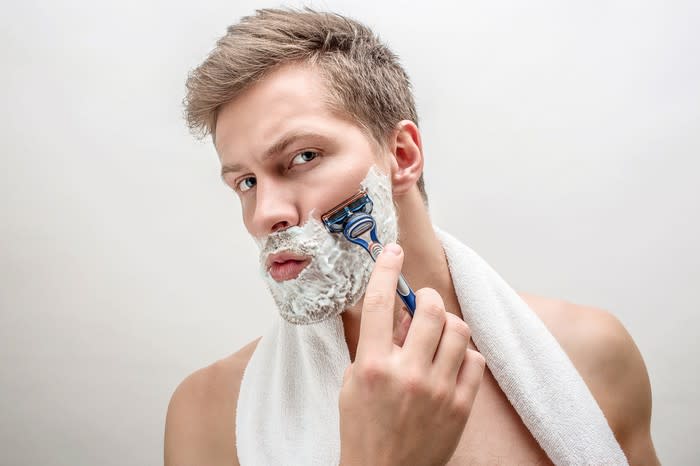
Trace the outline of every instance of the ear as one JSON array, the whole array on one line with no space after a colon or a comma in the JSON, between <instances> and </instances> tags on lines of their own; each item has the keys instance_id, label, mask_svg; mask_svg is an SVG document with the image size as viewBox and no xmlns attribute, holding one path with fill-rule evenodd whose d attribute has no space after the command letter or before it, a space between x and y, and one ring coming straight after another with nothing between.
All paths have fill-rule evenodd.
<instances>
[{"instance_id":1,"label":"ear","mask_svg":"<svg viewBox=\"0 0 700 466\"><path fill-rule=\"evenodd\" d=\"M389 148L392 153L391 168L392 177L393 195L399 195L404 194L410 190L418 181L423 171L423 164L424 164L421 139L419 130L414 122L407 120L403 120L397 124L389 144Z\"/></svg>"}]
</instances>

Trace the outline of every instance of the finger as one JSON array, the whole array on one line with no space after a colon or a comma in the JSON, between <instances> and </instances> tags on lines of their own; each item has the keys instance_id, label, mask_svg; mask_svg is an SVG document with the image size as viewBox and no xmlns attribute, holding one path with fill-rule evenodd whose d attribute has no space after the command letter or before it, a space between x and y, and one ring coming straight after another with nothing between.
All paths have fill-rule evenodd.
<instances>
[{"instance_id":1,"label":"finger","mask_svg":"<svg viewBox=\"0 0 700 466\"><path fill-rule=\"evenodd\" d=\"M374 355L386 355L393 349L393 333L394 305L397 283L403 261L403 251L397 244L388 244L378 257L366 289L363 304L359 337L356 355L356 359L361 359Z\"/></svg>"},{"instance_id":2,"label":"finger","mask_svg":"<svg viewBox=\"0 0 700 466\"><path fill-rule=\"evenodd\" d=\"M401 306L401 308L395 313L394 320L395 318L394 326L393 343L397 346L402 347L405 341L412 320L411 316L405 306Z\"/></svg>"},{"instance_id":3,"label":"finger","mask_svg":"<svg viewBox=\"0 0 700 466\"><path fill-rule=\"evenodd\" d=\"M477 351L467 348L464 360L457 376L457 382L455 392L455 396L456 402L461 403L470 408L478 392L486 366L484 357Z\"/></svg>"},{"instance_id":4,"label":"finger","mask_svg":"<svg viewBox=\"0 0 700 466\"><path fill-rule=\"evenodd\" d=\"M471 332L467 324L460 318L453 314L447 313L447 318L443 332L433 363L433 368L434 374L442 380L448 380L452 383L456 382L458 373L465 359L470 338Z\"/></svg>"},{"instance_id":5,"label":"finger","mask_svg":"<svg viewBox=\"0 0 700 466\"><path fill-rule=\"evenodd\" d=\"M403 348L408 361L424 367L431 366L440 341L446 319L446 315L442 298L434 289L424 288L416 291L416 309Z\"/></svg>"}]
</instances>

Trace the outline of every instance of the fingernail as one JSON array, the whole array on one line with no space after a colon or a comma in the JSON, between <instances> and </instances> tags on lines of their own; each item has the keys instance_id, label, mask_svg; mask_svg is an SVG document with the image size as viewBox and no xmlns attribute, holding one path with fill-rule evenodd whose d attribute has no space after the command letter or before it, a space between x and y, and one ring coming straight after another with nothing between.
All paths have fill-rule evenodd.
<instances>
[{"instance_id":1,"label":"fingernail","mask_svg":"<svg viewBox=\"0 0 700 466\"><path fill-rule=\"evenodd\" d=\"M401 253L401 247L394 243L392 243L385 246L384 251L397 256Z\"/></svg>"}]
</instances>

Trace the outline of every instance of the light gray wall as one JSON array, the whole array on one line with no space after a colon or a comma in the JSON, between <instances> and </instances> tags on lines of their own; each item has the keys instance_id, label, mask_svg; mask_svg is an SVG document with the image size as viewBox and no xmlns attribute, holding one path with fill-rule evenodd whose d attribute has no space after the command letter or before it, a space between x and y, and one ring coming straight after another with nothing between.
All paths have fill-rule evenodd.
<instances>
[{"instance_id":1,"label":"light gray wall","mask_svg":"<svg viewBox=\"0 0 700 466\"><path fill-rule=\"evenodd\" d=\"M188 373L231 353L262 332L273 314L272 302L256 275L256 250L242 227L237 199L217 178L218 161L210 143L192 140L180 116L186 73L203 59L227 25L261 5L254 2L117 1L3 2L0 36L0 150L2 165L0 192L0 463L11 465L140 465L161 463L164 415L171 392ZM646 359L654 394L653 437L664 464L692 464L698 458L698 338L700 205L697 179L700 142L700 11L697 2L642 1L574 2L541 1L423 2L416 4L353 0L318 2L314 6L345 12L372 25L400 56L414 81L427 157L426 176L434 221L469 243L517 289L610 309L624 322Z\"/></svg>"}]
</instances>

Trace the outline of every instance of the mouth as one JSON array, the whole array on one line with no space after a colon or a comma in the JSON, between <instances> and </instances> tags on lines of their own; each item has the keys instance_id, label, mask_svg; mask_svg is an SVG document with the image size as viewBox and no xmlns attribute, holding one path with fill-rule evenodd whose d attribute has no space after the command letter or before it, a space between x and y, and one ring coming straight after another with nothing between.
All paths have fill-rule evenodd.
<instances>
[{"instance_id":1,"label":"mouth","mask_svg":"<svg viewBox=\"0 0 700 466\"><path fill-rule=\"evenodd\" d=\"M269 256L267 260L267 268L268 272L273 279L278 282L295 279L310 262L311 258L291 253L281 252Z\"/></svg>"}]
</instances>

